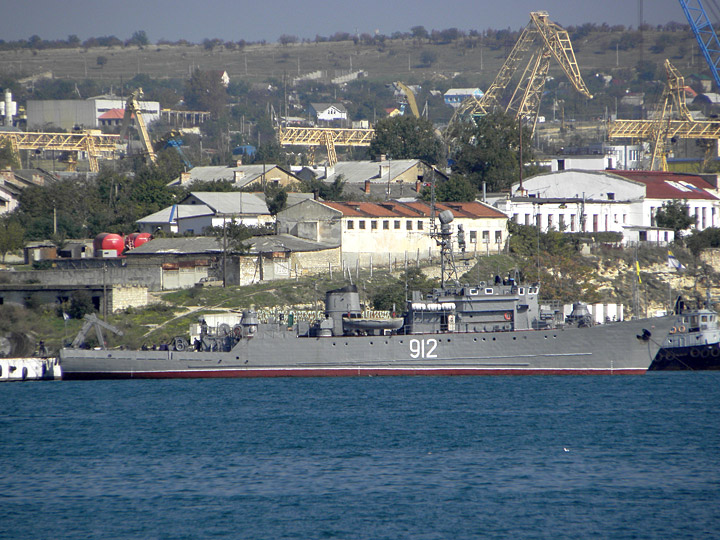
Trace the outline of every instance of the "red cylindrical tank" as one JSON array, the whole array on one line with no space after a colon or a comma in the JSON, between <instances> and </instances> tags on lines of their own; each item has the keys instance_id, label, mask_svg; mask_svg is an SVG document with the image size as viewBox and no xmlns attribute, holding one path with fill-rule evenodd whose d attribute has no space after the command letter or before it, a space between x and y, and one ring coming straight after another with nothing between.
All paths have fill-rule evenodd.
<instances>
[{"instance_id":1,"label":"red cylindrical tank","mask_svg":"<svg viewBox=\"0 0 720 540\"><path fill-rule=\"evenodd\" d=\"M124 241L121 235L110 233L99 233L93 241L93 245L96 257L111 256L113 255L109 252L115 251L115 256L120 256L124 249Z\"/></svg>"},{"instance_id":2,"label":"red cylindrical tank","mask_svg":"<svg viewBox=\"0 0 720 540\"><path fill-rule=\"evenodd\" d=\"M132 233L125 238L125 249L132 249L138 247L152 239L152 236L148 233L140 233L136 232Z\"/></svg>"},{"instance_id":3,"label":"red cylindrical tank","mask_svg":"<svg viewBox=\"0 0 720 540\"><path fill-rule=\"evenodd\" d=\"M146 243L152 239L152 237L150 233L139 233L137 237L135 238L134 243L134 247L138 247L143 244Z\"/></svg>"}]
</instances>

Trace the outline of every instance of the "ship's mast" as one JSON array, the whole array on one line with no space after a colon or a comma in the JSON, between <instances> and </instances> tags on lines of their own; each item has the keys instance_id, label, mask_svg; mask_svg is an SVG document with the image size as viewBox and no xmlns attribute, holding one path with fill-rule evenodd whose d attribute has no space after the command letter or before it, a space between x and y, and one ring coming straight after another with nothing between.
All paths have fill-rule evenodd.
<instances>
[{"instance_id":1,"label":"ship's mast","mask_svg":"<svg viewBox=\"0 0 720 540\"><path fill-rule=\"evenodd\" d=\"M441 263L441 288L445 288L447 282L451 282L459 287L459 281L455 264L452 247L452 228L451 223L455 218L450 210L445 210L436 214L435 197L435 172L433 167L433 174L431 186L431 204L430 235L440 247ZM435 220L436 215L440 222L440 228L438 230Z\"/></svg>"}]
</instances>

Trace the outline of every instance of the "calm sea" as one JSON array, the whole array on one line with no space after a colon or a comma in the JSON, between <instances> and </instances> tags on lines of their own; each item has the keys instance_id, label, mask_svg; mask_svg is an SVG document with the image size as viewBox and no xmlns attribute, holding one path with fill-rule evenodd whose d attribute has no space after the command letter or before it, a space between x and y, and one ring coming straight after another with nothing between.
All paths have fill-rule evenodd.
<instances>
[{"instance_id":1,"label":"calm sea","mask_svg":"<svg viewBox=\"0 0 720 540\"><path fill-rule=\"evenodd\" d=\"M10 383L0 386L0 537L15 539L226 539L327 538L356 539L573 538L717 538L720 534L720 373L661 373L624 377L477 377L55 382Z\"/></svg>"}]
</instances>

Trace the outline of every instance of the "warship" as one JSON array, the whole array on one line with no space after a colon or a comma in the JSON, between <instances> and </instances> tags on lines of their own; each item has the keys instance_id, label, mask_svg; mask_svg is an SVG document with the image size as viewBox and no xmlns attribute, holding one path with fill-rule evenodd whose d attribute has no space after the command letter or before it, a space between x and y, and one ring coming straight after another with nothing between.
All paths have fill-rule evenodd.
<instances>
[{"instance_id":1,"label":"warship","mask_svg":"<svg viewBox=\"0 0 720 540\"><path fill-rule=\"evenodd\" d=\"M261 323L253 310L245 310L238 325L203 326L199 336L192 343L186 338L176 338L162 350L84 349L78 344L60 351L63 379L89 379L332 376L438 375L645 374L671 327L672 317L636 320L594 325L581 315L565 320L561 312L543 308L539 301L540 285L523 285L515 276L469 286L458 283L451 245L453 214L448 211L439 213L440 228L433 232L441 251L441 286L428 294L412 293L401 318L364 318L358 287L352 284L326 292L324 316L315 322L296 321L292 315ZM462 246L462 229L458 225L458 243Z\"/></svg>"},{"instance_id":2,"label":"warship","mask_svg":"<svg viewBox=\"0 0 720 540\"><path fill-rule=\"evenodd\" d=\"M674 311L675 317L668 335L650 366L650 371L709 370L720 370L720 322L717 312L709 307L711 303L709 296L705 306L695 309L688 309L681 297L677 299Z\"/></svg>"}]
</instances>

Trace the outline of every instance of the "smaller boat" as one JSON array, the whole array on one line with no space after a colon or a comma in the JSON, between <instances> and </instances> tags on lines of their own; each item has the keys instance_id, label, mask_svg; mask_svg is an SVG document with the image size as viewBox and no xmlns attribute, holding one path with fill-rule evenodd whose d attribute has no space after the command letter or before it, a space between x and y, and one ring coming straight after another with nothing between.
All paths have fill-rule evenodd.
<instances>
[{"instance_id":1,"label":"smaller boat","mask_svg":"<svg viewBox=\"0 0 720 540\"><path fill-rule=\"evenodd\" d=\"M651 371L670 370L720 370L720 316L718 312L709 308L710 302L706 302L706 307L698 309L687 309L681 297L677 300L675 310L676 318L668 336L649 367Z\"/></svg>"}]
</instances>

